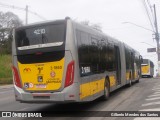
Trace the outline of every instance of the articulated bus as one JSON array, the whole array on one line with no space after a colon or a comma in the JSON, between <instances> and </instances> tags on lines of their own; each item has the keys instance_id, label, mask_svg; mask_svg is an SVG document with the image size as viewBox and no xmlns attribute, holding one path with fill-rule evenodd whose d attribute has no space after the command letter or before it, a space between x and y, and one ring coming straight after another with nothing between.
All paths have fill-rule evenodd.
<instances>
[{"instance_id":1,"label":"articulated bus","mask_svg":"<svg viewBox=\"0 0 160 120\"><path fill-rule=\"evenodd\" d=\"M96 99L100 97L105 100L109 98L109 93L125 85L130 85L136 81L138 82L141 75L141 60L142 58L138 52L132 48L125 44L103 33L84 25L82 25L73 21L69 18L65 18L64 20L57 20L49 22L35 24L24 26L17 28L13 31L12 54L13 64L12 68L13 72L13 76L15 95L16 100L22 102L28 103L55 102L82 102L91 101Z\"/></svg>"},{"instance_id":2,"label":"articulated bus","mask_svg":"<svg viewBox=\"0 0 160 120\"><path fill-rule=\"evenodd\" d=\"M154 64L151 60L147 59L143 59L143 63L141 65L141 71L142 69L141 73L142 77L153 77L154 73Z\"/></svg>"}]
</instances>

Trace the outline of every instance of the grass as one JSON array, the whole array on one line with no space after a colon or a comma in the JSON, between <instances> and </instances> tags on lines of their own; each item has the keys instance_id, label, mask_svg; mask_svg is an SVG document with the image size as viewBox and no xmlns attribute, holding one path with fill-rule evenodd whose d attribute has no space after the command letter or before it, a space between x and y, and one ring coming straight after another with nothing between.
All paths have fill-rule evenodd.
<instances>
[{"instance_id":1,"label":"grass","mask_svg":"<svg viewBox=\"0 0 160 120\"><path fill-rule=\"evenodd\" d=\"M12 82L12 76L11 63L12 65L11 55L0 55L0 84L11 84Z\"/></svg>"},{"instance_id":2,"label":"grass","mask_svg":"<svg viewBox=\"0 0 160 120\"><path fill-rule=\"evenodd\" d=\"M3 78L1 79L0 80L0 85L3 85L12 84L13 82L12 78Z\"/></svg>"}]
</instances>

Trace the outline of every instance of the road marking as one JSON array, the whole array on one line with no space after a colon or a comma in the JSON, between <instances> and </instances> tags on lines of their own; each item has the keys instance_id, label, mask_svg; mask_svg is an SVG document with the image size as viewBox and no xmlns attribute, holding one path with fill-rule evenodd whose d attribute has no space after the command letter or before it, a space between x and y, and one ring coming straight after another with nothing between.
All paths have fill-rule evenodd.
<instances>
[{"instance_id":1,"label":"road marking","mask_svg":"<svg viewBox=\"0 0 160 120\"><path fill-rule=\"evenodd\" d=\"M142 104L143 107L148 106L156 105L157 106L158 105L159 107L160 103L160 85L157 84L160 84L160 83L156 83L154 87L151 89L155 92L154 93L146 97L148 97L148 98L144 100L148 101L157 100L154 102L149 102L145 104ZM133 120L159 120L159 117L139 117L138 119L138 117ZM160 108L155 108L151 109L144 109L138 111L160 111Z\"/></svg>"},{"instance_id":2,"label":"road marking","mask_svg":"<svg viewBox=\"0 0 160 120\"><path fill-rule=\"evenodd\" d=\"M142 106L145 106L156 105L160 104L160 102L152 102L150 103L142 104Z\"/></svg>"},{"instance_id":3,"label":"road marking","mask_svg":"<svg viewBox=\"0 0 160 120\"><path fill-rule=\"evenodd\" d=\"M149 97L160 96L160 92L159 94L154 94L147 97Z\"/></svg>"},{"instance_id":4,"label":"road marking","mask_svg":"<svg viewBox=\"0 0 160 120\"><path fill-rule=\"evenodd\" d=\"M160 92L160 89L151 89L154 91Z\"/></svg>"},{"instance_id":5,"label":"road marking","mask_svg":"<svg viewBox=\"0 0 160 120\"><path fill-rule=\"evenodd\" d=\"M160 98L160 97L153 97L155 98L150 98L144 100L159 100Z\"/></svg>"},{"instance_id":6,"label":"road marking","mask_svg":"<svg viewBox=\"0 0 160 120\"><path fill-rule=\"evenodd\" d=\"M156 90L160 91L160 88L154 88L151 90Z\"/></svg>"},{"instance_id":7,"label":"road marking","mask_svg":"<svg viewBox=\"0 0 160 120\"><path fill-rule=\"evenodd\" d=\"M156 92L153 94L160 94L160 92Z\"/></svg>"}]
</instances>

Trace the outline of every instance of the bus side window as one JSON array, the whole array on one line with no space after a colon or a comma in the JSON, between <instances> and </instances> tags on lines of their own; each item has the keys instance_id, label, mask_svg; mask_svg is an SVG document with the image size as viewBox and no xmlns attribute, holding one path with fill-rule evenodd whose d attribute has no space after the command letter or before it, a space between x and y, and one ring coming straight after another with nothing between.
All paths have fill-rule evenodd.
<instances>
[{"instance_id":1,"label":"bus side window","mask_svg":"<svg viewBox=\"0 0 160 120\"><path fill-rule=\"evenodd\" d=\"M102 45L100 49L100 57L99 61L100 59L99 64L99 71L102 72L106 71L107 67L107 63L108 59L106 58L108 58L107 47L107 40L106 39L102 39L101 41L101 45Z\"/></svg>"},{"instance_id":2,"label":"bus side window","mask_svg":"<svg viewBox=\"0 0 160 120\"><path fill-rule=\"evenodd\" d=\"M90 61L89 46L88 37L89 37L87 33L80 31L77 30L76 33L78 46L78 50L79 64L80 74L81 76L85 76L89 75L91 71L90 68Z\"/></svg>"},{"instance_id":3,"label":"bus side window","mask_svg":"<svg viewBox=\"0 0 160 120\"><path fill-rule=\"evenodd\" d=\"M110 43L108 45L107 51L108 55L107 62L107 71L115 71L115 62L114 49L113 45Z\"/></svg>"},{"instance_id":4,"label":"bus side window","mask_svg":"<svg viewBox=\"0 0 160 120\"><path fill-rule=\"evenodd\" d=\"M77 42L78 46L77 44L78 47L82 44L81 41L80 31L78 30L76 30L76 38Z\"/></svg>"},{"instance_id":5,"label":"bus side window","mask_svg":"<svg viewBox=\"0 0 160 120\"><path fill-rule=\"evenodd\" d=\"M95 74L99 72L98 70L99 68L99 63L98 65L99 61L99 54L100 56L98 46L99 40L94 36L92 36L91 39L91 45L89 50L91 57L91 69L93 74Z\"/></svg>"}]
</instances>

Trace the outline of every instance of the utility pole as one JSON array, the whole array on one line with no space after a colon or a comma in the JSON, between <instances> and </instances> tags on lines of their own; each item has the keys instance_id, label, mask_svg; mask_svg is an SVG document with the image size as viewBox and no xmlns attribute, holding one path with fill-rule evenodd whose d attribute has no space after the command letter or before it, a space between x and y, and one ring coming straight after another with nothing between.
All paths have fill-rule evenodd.
<instances>
[{"instance_id":1,"label":"utility pole","mask_svg":"<svg viewBox=\"0 0 160 120\"><path fill-rule=\"evenodd\" d=\"M153 5L154 11L154 18L155 16L154 20L155 19L154 23L155 29L155 37L157 44L157 50L158 64L158 76L160 76L160 50L159 45L160 47L159 42L159 35L157 21L156 8L155 4Z\"/></svg>"},{"instance_id":2,"label":"utility pole","mask_svg":"<svg viewBox=\"0 0 160 120\"><path fill-rule=\"evenodd\" d=\"M12 5L4 4L0 2L0 6L2 7L14 9L25 11L26 15L25 14L26 19L25 20L25 24L28 24L28 13L30 13L44 20L47 20L45 18L35 12L31 11L28 9L28 5L26 5L26 8L23 8Z\"/></svg>"},{"instance_id":3,"label":"utility pole","mask_svg":"<svg viewBox=\"0 0 160 120\"><path fill-rule=\"evenodd\" d=\"M25 8L26 12L26 26L28 23L28 5L26 5L26 10Z\"/></svg>"}]
</instances>

